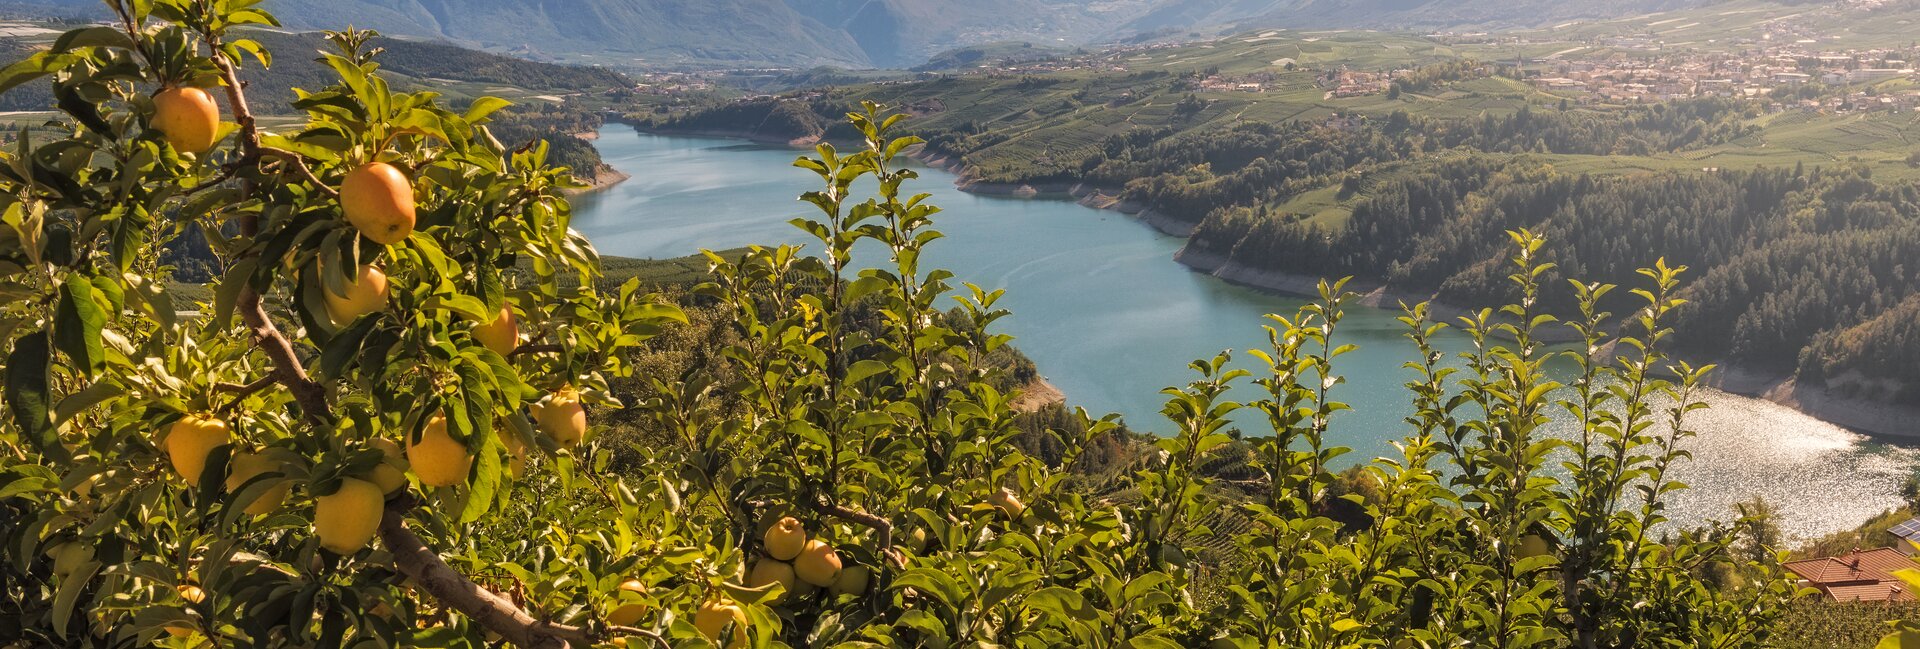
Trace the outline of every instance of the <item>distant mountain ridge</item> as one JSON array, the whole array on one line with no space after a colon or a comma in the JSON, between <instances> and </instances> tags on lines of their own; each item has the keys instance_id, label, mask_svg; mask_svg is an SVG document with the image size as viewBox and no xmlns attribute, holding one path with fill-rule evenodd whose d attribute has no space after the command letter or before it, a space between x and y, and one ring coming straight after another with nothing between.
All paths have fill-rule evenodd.
<instances>
[{"instance_id":1,"label":"distant mountain ridge","mask_svg":"<svg viewBox=\"0 0 1920 649\"><path fill-rule=\"evenodd\" d=\"M268 0L266 5L294 29L340 28L349 23L391 34L444 39L466 46L529 55L585 55L587 60L615 66L705 65L845 66L902 68L920 65L939 52L986 43L1020 41L1067 46L1188 32L1210 33L1267 27L1425 29L1467 26L1537 26L1563 20L1616 17L1706 5L1726 0ZM99 6L97 0L0 0L0 6L38 6L65 11Z\"/></svg>"},{"instance_id":2,"label":"distant mountain ridge","mask_svg":"<svg viewBox=\"0 0 1920 649\"><path fill-rule=\"evenodd\" d=\"M1229 17L1238 7L1257 3L1252 0L1189 0L1172 5L1183 7L1226 5L1226 9L1213 15L1218 22L1238 22L1244 26L1333 28L1350 27L1407 29L1535 27L1569 20L1622 17L1655 12L1670 11L1723 3L1727 0L1280 0L1266 3L1275 6L1246 20L1234 21ZM1136 24L1135 29L1147 27Z\"/></svg>"}]
</instances>

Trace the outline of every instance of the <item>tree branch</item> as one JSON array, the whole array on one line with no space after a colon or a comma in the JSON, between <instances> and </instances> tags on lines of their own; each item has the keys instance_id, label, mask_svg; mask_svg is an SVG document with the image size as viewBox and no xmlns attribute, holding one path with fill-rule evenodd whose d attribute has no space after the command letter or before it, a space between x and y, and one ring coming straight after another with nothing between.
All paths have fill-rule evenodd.
<instances>
[{"instance_id":1,"label":"tree branch","mask_svg":"<svg viewBox=\"0 0 1920 649\"><path fill-rule=\"evenodd\" d=\"M523 354L556 353L565 351L560 345L554 344L528 344L518 346L507 354L509 358Z\"/></svg>"},{"instance_id":2,"label":"tree branch","mask_svg":"<svg viewBox=\"0 0 1920 649\"><path fill-rule=\"evenodd\" d=\"M309 421L322 421L329 410L324 387L309 377L291 344L268 316L259 293L249 284L242 287L235 303L255 342L273 362L272 378L288 387ZM260 155L260 138L255 119L249 107L235 65L222 53L220 40L216 34L207 35L211 60L220 71L226 84L226 94L239 126L239 143L242 149L241 164L257 161ZM259 215L253 211L242 215L240 226L242 235L253 238L259 235Z\"/></svg>"},{"instance_id":3,"label":"tree branch","mask_svg":"<svg viewBox=\"0 0 1920 649\"><path fill-rule=\"evenodd\" d=\"M904 558L894 552L892 543L893 525L884 518L837 505L817 497L810 502L810 508L821 514L834 517L870 528L875 531L879 538L879 554L904 566Z\"/></svg>"},{"instance_id":4,"label":"tree branch","mask_svg":"<svg viewBox=\"0 0 1920 649\"><path fill-rule=\"evenodd\" d=\"M398 568L442 604L459 611L515 645L532 649L570 649L572 643L591 645L596 638L583 628L537 620L505 598L477 585L447 564L405 525L405 513L415 505L411 494L403 494L388 502L378 532Z\"/></svg>"}]
</instances>

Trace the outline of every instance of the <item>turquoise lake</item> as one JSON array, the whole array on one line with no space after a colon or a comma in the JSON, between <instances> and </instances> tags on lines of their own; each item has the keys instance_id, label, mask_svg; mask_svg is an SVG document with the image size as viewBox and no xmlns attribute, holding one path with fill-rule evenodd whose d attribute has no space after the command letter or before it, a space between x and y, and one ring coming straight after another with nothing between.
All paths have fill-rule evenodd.
<instances>
[{"instance_id":1,"label":"turquoise lake","mask_svg":"<svg viewBox=\"0 0 1920 649\"><path fill-rule=\"evenodd\" d=\"M928 264L952 269L962 281L1008 290L1001 304L1014 312L1001 326L1070 402L1097 413L1118 412L1132 428L1165 433L1172 427L1159 414L1162 388L1191 380L1188 362L1229 349L1243 368L1259 363L1244 351L1265 345L1266 313L1292 314L1303 300L1242 287L1190 270L1172 259L1183 243L1123 214L1052 198L1023 199L969 194L954 188L949 172L924 168L907 193L926 192L943 210L934 223L948 237L930 245ZM607 162L633 178L575 200L574 224L603 254L642 258L666 258L753 244L803 243L809 238L786 222L813 210L795 197L815 187L816 175L790 165L802 151L735 140L648 135L618 124L603 127L595 144ZM1780 509L1782 530L1799 539L1854 526L1898 503L1897 485L1920 455L1910 448L1887 445L1769 402L1712 391L1705 398L1713 407L1694 416L1699 435L1686 444L1696 457L1680 475L1693 488L1674 496L1672 518L1682 526L1731 517L1732 505L1759 495ZM1406 382L1415 376L1401 365L1414 356L1397 311L1351 307L1336 336L1337 342L1357 344L1360 351L1341 357L1335 369L1347 379L1332 395L1355 409L1336 416L1330 441L1354 448L1353 460L1397 453L1390 444L1408 433ZM1234 396L1246 400L1259 396L1250 384ZM1446 339L1453 352L1464 348L1463 336ZM1237 418L1258 434L1252 414Z\"/></svg>"}]
</instances>

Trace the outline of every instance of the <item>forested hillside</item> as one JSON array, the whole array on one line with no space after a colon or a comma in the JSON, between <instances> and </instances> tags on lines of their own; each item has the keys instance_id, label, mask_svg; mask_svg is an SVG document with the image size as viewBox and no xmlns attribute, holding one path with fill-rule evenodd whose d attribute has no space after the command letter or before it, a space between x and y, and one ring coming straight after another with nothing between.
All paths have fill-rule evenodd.
<instances>
[{"instance_id":1,"label":"forested hillside","mask_svg":"<svg viewBox=\"0 0 1920 649\"><path fill-rule=\"evenodd\" d=\"M1098 74L948 76L904 84L870 85L807 96L735 103L654 121L649 128L747 133L770 139L847 136L832 120L856 93L878 93L923 116L924 156L962 164L965 181L989 187L1099 188L1123 207L1150 211L1161 225L1192 234L1182 260L1204 270L1334 277L1345 275L1466 306L1507 302L1504 231L1527 228L1547 236L1546 254L1567 275L1623 284L1661 257L1692 268L1682 345L1691 354L1869 399L1920 403L1920 373L1886 355L1914 335L1893 316L1920 288L1914 263L1920 206L1911 181L1885 177L1891 163L1805 163L1805 158L1752 150L1770 137L1752 101L1714 97L1624 106L1577 106L1555 97L1504 91L1507 72L1484 64L1435 62L1396 78L1393 92L1404 98L1319 99L1323 70L1273 72L1278 93L1195 93L1201 81L1231 72L1135 70ZM1690 159L1726 151L1746 158L1738 169L1714 169ZM1232 51L1167 54L1160 58L1198 66L1225 59ZM1620 314L1624 295L1604 305Z\"/></svg>"},{"instance_id":2,"label":"forested hillside","mask_svg":"<svg viewBox=\"0 0 1920 649\"><path fill-rule=\"evenodd\" d=\"M1524 227L1549 237L1544 254L1565 275L1621 283L1659 258L1691 267L1694 277L1677 331L1685 348L1705 356L1731 359L1747 367L1799 374L1800 378L1870 398L1920 402L1920 372L1899 360L1915 334L1902 320L1920 286L1920 219L1920 188L1911 183L1876 183L1860 168L1605 176L1560 173L1536 159L1476 156L1434 164L1373 187L1343 226L1326 228L1280 213L1238 208L1214 213L1197 228L1186 253L1191 263L1315 275L1353 274L1465 306L1510 299L1498 234ZM1625 313L1625 296L1615 296L1611 311Z\"/></svg>"}]
</instances>

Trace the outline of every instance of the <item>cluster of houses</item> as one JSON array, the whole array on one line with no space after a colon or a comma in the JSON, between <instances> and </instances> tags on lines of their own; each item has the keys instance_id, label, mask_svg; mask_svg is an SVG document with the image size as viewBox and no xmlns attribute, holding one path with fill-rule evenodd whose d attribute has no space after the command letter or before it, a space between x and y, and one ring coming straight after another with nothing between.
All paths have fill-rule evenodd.
<instances>
[{"instance_id":1,"label":"cluster of houses","mask_svg":"<svg viewBox=\"0 0 1920 649\"><path fill-rule=\"evenodd\" d=\"M640 75L631 91L636 94L645 95L674 97L708 92L714 87L711 81L698 74L671 72L651 72Z\"/></svg>"},{"instance_id":2,"label":"cluster of houses","mask_svg":"<svg viewBox=\"0 0 1920 649\"><path fill-rule=\"evenodd\" d=\"M1386 93L1390 90L1394 79L1410 74L1411 70L1401 69L1389 73L1342 70L1322 76L1320 84L1328 89L1327 96L1331 98L1341 98L1362 96Z\"/></svg>"},{"instance_id":3,"label":"cluster of houses","mask_svg":"<svg viewBox=\"0 0 1920 649\"><path fill-rule=\"evenodd\" d=\"M1815 558L1788 562L1783 566L1800 579L1801 585L1817 590L1822 598L1834 602L1907 602L1920 601L1913 588L1893 574L1902 570L1920 570L1920 565L1906 552L1892 548L1878 548L1867 550L1855 549L1841 556ZM1911 549L1920 541L1920 518L1913 518L1888 530L1900 547Z\"/></svg>"},{"instance_id":4,"label":"cluster of houses","mask_svg":"<svg viewBox=\"0 0 1920 649\"><path fill-rule=\"evenodd\" d=\"M1269 72L1260 72L1249 75L1228 77L1217 74L1209 75L1199 80L1194 87L1198 90L1216 92L1264 92L1275 79L1275 75Z\"/></svg>"},{"instance_id":5,"label":"cluster of houses","mask_svg":"<svg viewBox=\"0 0 1920 649\"><path fill-rule=\"evenodd\" d=\"M1521 61L1522 67L1538 73L1528 81L1543 90L1587 95L1592 99L1614 103L1633 103L1710 96L1772 97L1777 89L1810 86L1856 87L1852 90L1824 89L1817 93L1822 100L1800 99L1785 103L1778 108L1837 109L1920 108L1920 90L1868 95L1864 88L1884 81L1915 77L1915 68L1908 63L1913 52L1878 49L1818 53L1797 45L1778 47L1766 47L1735 53L1694 52L1646 59L1620 57L1592 60L1559 60L1551 58Z\"/></svg>"}]
</instances>

